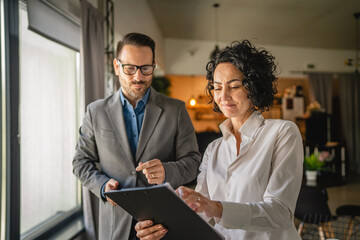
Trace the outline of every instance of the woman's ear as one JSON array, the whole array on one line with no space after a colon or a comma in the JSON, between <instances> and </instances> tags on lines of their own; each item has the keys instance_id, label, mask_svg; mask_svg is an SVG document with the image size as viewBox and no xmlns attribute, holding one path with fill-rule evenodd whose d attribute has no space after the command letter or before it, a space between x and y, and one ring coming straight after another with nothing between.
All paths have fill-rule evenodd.
<instances>
[{"instance_id":1,"label":"woman's ear","mask_svg":"<svg viewBox=\"0 0 360 240\"><path fill-rule=\"evenodd\" d=\"M120 67L119 60L115 58L114 59L113 63L115 75L118 76L120 73Z\"/></svg>"}]
</instances>

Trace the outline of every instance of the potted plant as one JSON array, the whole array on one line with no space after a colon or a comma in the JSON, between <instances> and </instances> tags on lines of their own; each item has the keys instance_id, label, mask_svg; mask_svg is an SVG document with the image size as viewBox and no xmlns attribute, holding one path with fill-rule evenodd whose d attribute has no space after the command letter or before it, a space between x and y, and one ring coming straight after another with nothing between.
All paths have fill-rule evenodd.
<instances>
[{"instance_id":1,"label":"potted plant","mask_svg":"<svg viewBox=\"0 0 360 240\"><path fill-rule=\"evenodd\" d=\"M169 87L170 89L171 84L168 78L164 77L153 77L152 82L152 87L157 91L165 95L169 96L170 94Z\"/></svg>"},{"instance_id":2,"label":"potted plant","mask_svg":"<svg viewBox=\"0 0 360 240\"><path fill-rule=\"evenodd\" d=\"M314 181L316 180L318 171L325 170L325 166L327 161L331 161L331 157L329 153L330 152L324 151L320 152L316 151L309 156L305 156L304 162L306 171L305 172L307 180Z\"/></svg>"},{"instance_id":3,"label":"potted plant","mask_svg":"<svg viewBox=\"0 0 360 240\"><path fill-rule=\"evenodd\" d=\"M307 113L310 116L318 115L318 114L326 112L324 111L326 110L322 108L320 104L316 101L315 101L313 102L312 102L306 107Z\"/></svg>"}]
</instances>

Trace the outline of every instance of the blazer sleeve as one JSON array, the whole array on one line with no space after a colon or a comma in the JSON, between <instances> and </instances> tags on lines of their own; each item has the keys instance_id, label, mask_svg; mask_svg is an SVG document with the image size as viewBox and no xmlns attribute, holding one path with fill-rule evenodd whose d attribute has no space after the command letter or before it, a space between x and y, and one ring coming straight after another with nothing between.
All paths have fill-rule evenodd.
<instances>
[{"instance_id":1,"label":"blazer sleeve","mask_svg":"<svg viewBox=\"0 0 360 240\"><path fill-rule=\"evenodd\" d=\"M196 178L198 173L198 168L200 164L201 158L200 154L198 150L198 146L193 125L183 102L182 102L179 108L177 120L177 130L175 140L175 161L168 162L164 162L163 165L165 169L166 179L164 180L168 182L175 188L179 186L190 182Z\"/></svg>"},{"instance_id":2,"label":"blazer sleeve","mask_svg":"<svg viewBox=\"0 0 360 240\"><path fill-rule=\"evenodd\" d=\"M91 113L91 105L88 105L86 113L82 125L79 130L79 137L74 158L73 159L73 172L76 177L81 181L82 185L92 191L95 195L101 199L101 189L105 182L106 182L110 179L96 166L99 162L99 158L98 154L96 141L94 135Z\"/></svg>"}]
</instances>

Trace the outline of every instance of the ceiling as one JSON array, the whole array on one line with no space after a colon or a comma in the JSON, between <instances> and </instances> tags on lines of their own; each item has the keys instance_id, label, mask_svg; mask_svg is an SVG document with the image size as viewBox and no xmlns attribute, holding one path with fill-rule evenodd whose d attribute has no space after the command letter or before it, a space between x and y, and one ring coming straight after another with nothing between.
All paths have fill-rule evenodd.
<instances>
[{"instance_id":1,"label":"ceiling","mask_svg":"<svg viewBox=\"0 0 360 240\"><path fill-rule=\"evenodd\" d=\"M196 40L216 41L215 26L215 15L217 10L218 28L218 42L230 42L236 40L248 39L260 44L300 47L308 47L338 49L356 49L356 21L360 23L360 19L356 20L354 16L354 12L360 12L360 0L217 0L146 0L149 5L162 32L164 38L174 38ZM215 10L213 3L219 3L220 7Z\"/></svg>"}]
</instances>

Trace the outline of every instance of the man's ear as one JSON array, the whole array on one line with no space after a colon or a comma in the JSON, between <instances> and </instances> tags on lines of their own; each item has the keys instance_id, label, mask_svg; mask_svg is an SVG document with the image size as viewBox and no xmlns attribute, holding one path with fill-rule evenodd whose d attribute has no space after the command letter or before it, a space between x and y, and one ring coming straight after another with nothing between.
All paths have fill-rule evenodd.
<instances>
[{"instance_id":1,"label":"man's ear","mask_svg":"<svg viewBox=\"0 0 360 240\"><path fill-rule=\"evenodd\" d=\"M118 59L114 58L113 64L114 68L115 75L117 75L117 77L120 73L120 65Z\"/></svg>"}]
</instances>

